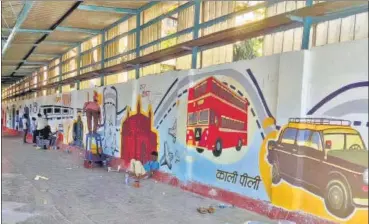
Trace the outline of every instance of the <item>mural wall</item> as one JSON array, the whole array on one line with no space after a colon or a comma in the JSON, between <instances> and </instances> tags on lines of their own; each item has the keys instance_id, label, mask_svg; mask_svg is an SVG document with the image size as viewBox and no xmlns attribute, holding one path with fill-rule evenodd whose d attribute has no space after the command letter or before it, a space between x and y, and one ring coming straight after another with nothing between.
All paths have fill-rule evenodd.
<instances>
[{"instance_id":1,"label":"mural wall","mask_svg":"<svg viewBox=\"0 0 369 224\"><path fill-rule=\"evenodd\" d=\"M75 144L78 139L83 145L87 131L86 116L81 109L84 104L95 96L102 112L97 132L103 137L103 153L128 161L133 158L146 162L152 150L159 151L160 171L173 175L183 182L197 182L274 204L287 210L304 212L341 223L361 223L368 218L368 61L367 41L357 41L338 45L330 45L302 52L294 52L216 66L198 70L171 72L158 76L147 76L131 82L23 101L4 105L6 111L5 122L8 127L15 128L14 118L18 109L20 117L27 110L31 117L36 117L38 113L46 113L53 130L61 130L65 144Z\"/></svg>"}]
</instances>

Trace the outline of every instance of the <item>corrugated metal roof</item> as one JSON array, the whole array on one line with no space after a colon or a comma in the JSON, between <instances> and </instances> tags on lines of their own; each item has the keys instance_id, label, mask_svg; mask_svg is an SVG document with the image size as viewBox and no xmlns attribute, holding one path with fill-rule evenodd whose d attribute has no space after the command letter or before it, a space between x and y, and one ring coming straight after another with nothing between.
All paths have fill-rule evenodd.
<instances>
[{"instance_id":1,"label":"corrugated metal roof","mask_svg":"<svg viewBox=\"0 0 369 224\"><path fill-rule=\"evenodd\" d=\"M1 18L2 20L3 27L7 27L9 28L13 27L16 21L18 16L24 5L25 4L21 1L13 1L3 0L1 4L2 14Z\"/></svg>"},{"instance_id":2,"label":"corrugated metal roof","mask_svg":"<svg viewBox=\"0 0 369 224\"><path fill-rule=\"evenodd\" d=\"M12 72L13 71L16 69L16 66L4 66L4 64L1 68L1 74L2 72L1 76L9 76Z\"/></svg>"},{"instance_id":3,"label":"corrugated metal roof","mask_svg":"<svg viewBox=\"0 0 369 224\"><path fill-rule=\"evenodd\" d=\"M25 20L20 27L21 29L38 30L49 30L61 19L66 16L59 26L88 29L100 31L125 16L125 14L120 13L102 12L81 10L75 9L77 5L75 1L33 1L33 4ZM2 59L7 61L8 65L15 69L20 65L20 70L31 70L25 68L36 68L41 66L22 64L20 63L24 60L31 62L39 62L50 61L56 55L61 55L69 50L71 46L67 44L54 45L56 43L48 44L43 44L41 40L38 46L34 46L46 33L17 32L4 55L2 55ZM2 19L3 23L3 27L11 29L15 25L17 18L22 10L24 2L20 1L16 1L2 0L2 10L3 14ZM93 36L91 33L59 31L54 30L46 36L45 41L76 43L77 44ZM91 1L87 0L80 4L86 5L117 8L136 9L148 3L148 1ZM2 44L10 34L12 30L2 30ZM51 56L43 55L34 55L37 54L52 54ZM4 18L9 26L4 26ZM66 12L71 12L67 17Z\"/></svg>"},{"instance_id":4,"label":"corrugated metal roof","mask_svg":"<svg viewBox=\"0 0 369 224\"><path fill-rule=\"evenodd\" d=\"M21 27L25 29L48 29L60 19L72 6L76 2L72 1L35 1L31 10L26 20Z\"/></svg>"},{"instance_id":5,"label":"corrugated metal roof","mask_svg":"<svg viewBox=\"0 0 369 224\"><path fill-rule=\"evenodd\" d=\"M93 29L101 30L102 29L115 22L124 16L124 14L116 13L96 12L79 10L75 10L61 25L62 26L78 28Z\"/></svg>"},{"instance_id":6,"label":"corrugated metal roof","mask_svg":"<svg viewBox=\"0 0 369 224\"><path fill-rule=\"evenodd\" d=\"M48 37L44 40L49 41L55 41L72 42L80 42L85 39L92 36L92 35L87 33L73 32L72 32L55 31L48 35Z\"/></svg>"},{"instance_id":7,"label":"corrugated metal roof","mask_svg":"<svg viewBox=\"0 0 369 224\"><path fill-rule=\"evenodd\" d=\"M22 60L25 55L26 57L26 55L32 47L31 45L12 45L12 47L8 49L4 56L1 58L4 60Z\"/></svg>"},{"instance_id":8,"label":"corrugated metal roof","mask_svg":"<svg viewBox=\"0 0 369 224\"><path fill-rule=\"evenodd\" d=\"M43 55L41 56L32 54L32 55L27 58L27 62L46 62L51 60L55 57L51 56Z\"/></svg>"},{"instance_id":9,"label":"corrugated metal roof","mask_svg":"<svg viewBox=\"0 0 369 224\"><path fill-rule=\"evenodd\" d=\"M147 1L90 1L88 0L83 2L83 5L91 5L109 7L125 8L136 9L148 3Z\"/></svg>"},{"instance_id":10,"label":"corrugated metal roof","mask_svg":"<svg viewBox=\"0 0 369 224\"><path fill-rule=\"evenodd\" d=\"M37 33L17 33L14 38L13 41L13 43L29 43L33 44L34 43L43 36L43 34Z\"/></svg>"},{"instance_id":11,"label":"corrugated metal roof","mask_svg":"<svg viewBox=\"0 0 369 224\"><path fill-rule=\"evenodd\" d=\"M59 45L53 45L41 44L37 46L34 52L34 53L39 54L61 54L69 49L71 47Z\"/></svg>"}]
</instances>

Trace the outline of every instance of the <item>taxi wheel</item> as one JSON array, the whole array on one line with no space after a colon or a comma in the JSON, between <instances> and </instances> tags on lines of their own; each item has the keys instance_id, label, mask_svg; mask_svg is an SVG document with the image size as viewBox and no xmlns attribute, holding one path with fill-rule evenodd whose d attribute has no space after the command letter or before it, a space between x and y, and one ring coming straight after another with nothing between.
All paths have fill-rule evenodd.
<instances>
[{"instance_id":1,"label":"taxi wheel","mask_svg":"<svg viewBox=\"0 0 369 224\"><path fill-rule=\"evenodd\" d=\"M213 154L215 157L219 157L221 155L222 151L222 141L219 139L218 139L215 144L215 146L213 150Z\"/></svg>"},{"instance_id":2,"label":"taxi wheel","mask_svg":"<svg viewBox=\"0 0 369 224\"><path fill-rule=\"evenodd\" d=\"M204 151L204 149L202 148L196 148L196 151L199 153L203 153Z\"/></svg>"},{"instance_id":3,"label":"taxi wheel","mask_svg":"<svg viewBox=\"0 0 369 224\"><path fill-rule=\"evenodd\" d=\"M328 184L326 188L326 193L324 198L325 204L329 212L336 216L340 218L345 218L349 216L354 211L354 207L352 203L352 200L350 192L348 188L344 182L339 179L332 179Z\"/></svg>"},{"instance_id":4,"label":"taxi wheel","mask_svg":"<svg viewBox=\"0 0 369 224\"><path fill-rule=\"evenodd\" d=\"M281 180L281 178L277 165L274 163L272 167L272 183L274 184L278 184Z\"/></svg>"}]
</instances>

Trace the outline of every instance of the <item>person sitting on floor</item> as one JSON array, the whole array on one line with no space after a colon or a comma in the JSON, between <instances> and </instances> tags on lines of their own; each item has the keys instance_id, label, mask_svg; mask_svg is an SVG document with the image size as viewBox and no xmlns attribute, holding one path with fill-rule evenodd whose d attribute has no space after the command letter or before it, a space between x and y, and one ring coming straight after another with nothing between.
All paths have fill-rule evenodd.
<instances>
[{"instance_id":1,"label":"person sitting on floor","mask_svg":"<svg viewBox=\"0 0 369 224\"><path fill-rule=\"evenodd\" d=\"M49 146L55 146L56 140L56 136L55 136L57 132L52 133L51 128L48 124L42 131L41 135L42 139L47 140L49 140L50 141ZM44 149L47 149L46 145L44 145Z\"/></svg>"},{"instance_id":2,"label":"person sitting on floor","mask_svg":"<svg viewBox=\"0 0 369 224\"><path fill-rule=\"evenodd\" d=\"M153 175L154 171L156 171L158 170L160 166L158 160L157 162L158 157L158 153L155 151L151 152L152 160L147 162L145 165L141 165L143 164L139 161L134 159L133 158L130 162L129 170L127 172L129 175L130 176L137 179L144 179L149 178Z\"/></svg>"}]
</instances>

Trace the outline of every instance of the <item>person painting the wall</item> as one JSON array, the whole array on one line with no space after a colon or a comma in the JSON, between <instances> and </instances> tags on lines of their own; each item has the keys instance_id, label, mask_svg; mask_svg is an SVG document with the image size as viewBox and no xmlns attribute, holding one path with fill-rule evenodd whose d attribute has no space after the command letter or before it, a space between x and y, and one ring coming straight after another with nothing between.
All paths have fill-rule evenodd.
<instances>
[{"instance_id":1,"label":"person painting the wall","mask_svg":"<svg viewBox=\"0 0 369 224\"><path fill-rule=\"evenodd\" d=\"M31 134L32 132L32 138L33 136L32 141L34 143L36 143L36 136L35 138L36 134L35 132L36 130L36 118L34 117L32 117L31 121L30 130Z\"/></svg>"},{"instance_id":2,"label":"person painting the wall","mask_svg":"<svg viewBox=\"0 0 369 224\"><path fill-rule=\"evenodd\" d=\"M54 132L53 131L52 133L51 128L49 125L45 125L47 126L43 129L42 134L41 134L43 139L46 139L50 141L49 146L52 147L56 147L56 142L57 136L56 138L57 132L58 131ZM47 149L46 145L43 146L45 150Z\"/></svg>"},{"instance_id":3,"label":"person painting the wall","mask_svg":"<svg viewBox=\"0 0 369 224\"><path fill-rule=\"evenodd\" d=\"M28 130L29 132L28 118L27 114L24 114L22 118L22 125L24 134L23 143L27 143L26 138L27 138Z\"/></svg>"},{"instance_id":4,"label":"person painting the wall","mask_svg":"<svg viewBox=\"0 0 369 224\"><path fill-rule=\"evenodd\" d=\"M19 120L20 120L19 117L19 111L18 110L16 111L15 122L16 129L18 132L19 124L20 123Z\"/></svg>"},{"instance_id":5,"label":"person painting the wall","mask_svg":"<svg viewBox=\"0 0 369 224\"><path fill-rule=\"evenodd\" d=\"M80 113L79 115L78 113L77 119L73 124L73 138L74 144L78 146L82 146L83 144L83 124Z\"/></svg>"},{"instance_id":6,"label":"person painting the wall","mask_svg":"<svg viewBox=\"0 0 369 224\"><path fill-rule=\"evenodd\" d=\"M87 119L87 124L89 133L97 133L97 128L100 123L101 125L101 112L100 107L98 103L98 97L97 92L94 92L93 101L89 101L85 103L83 109L86 113ZM92 119L93 121L93 130L92 127Z\"/></svg>"},{"instance_id":7,"label":"person painting the wall","mask_svg":"<svg viewBox=\"0 0 369 224\"><path fill-rule=\"evenodd\" d=\"M40 113L39 112L38 117L36 121L36 129L35 134L33 138L33 143L36 144L36 138L37 136L41 135L44 129L48 124L47 120L45 118L44 119Z\"/></svg>"},{"instance_id":8,"label":"person painting the wall","mask_svg":"<svg viewBox=\"0 0 369 224\"><path fill-rule=\"evenodd\" d=\"M150 162L149 160L144 166L140 161L133 159L132 160L131 159L129 169L125 172L127 173L126 178L126 183L128 183L130 177L136 179L134 180L139 181L141 179L145 179L149 178L153 175L155 171L159 170L160 166L158 160L157 162L158 157L158 153L154 150L151 154L152 158Z\"/></svg>"}]
</instances>

